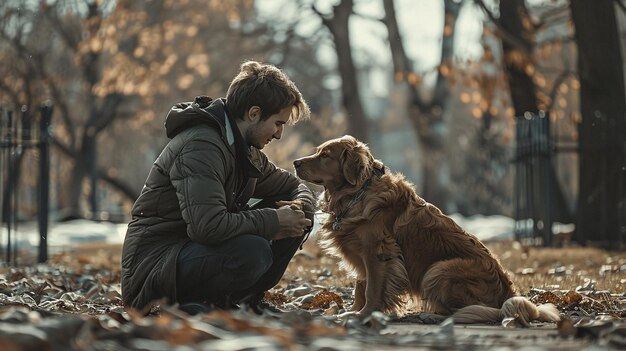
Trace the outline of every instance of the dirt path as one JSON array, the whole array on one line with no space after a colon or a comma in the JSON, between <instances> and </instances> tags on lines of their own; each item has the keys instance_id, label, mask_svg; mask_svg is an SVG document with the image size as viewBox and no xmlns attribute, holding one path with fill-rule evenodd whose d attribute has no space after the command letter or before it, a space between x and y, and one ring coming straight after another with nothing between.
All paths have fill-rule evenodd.
<instances>
[{"instance_id":1,"label":"dirt path","mask_svg":"<svg viewBox=\"0 0 626 351\"><path fill-rule=\"evenodd\" d=\"M418 347L442 349L459 349L486 350L501 349L501 350L526 348L534 350L579 350L594 344L600 346L590 339L561 338L555 325L541 325L530 328L505 328L501 326L475 325L470 326L456 325L442 325L391 324L380 334L387 335L397 335L398 347L393 350L412 349Z\"/></svg>"}]
</instances>

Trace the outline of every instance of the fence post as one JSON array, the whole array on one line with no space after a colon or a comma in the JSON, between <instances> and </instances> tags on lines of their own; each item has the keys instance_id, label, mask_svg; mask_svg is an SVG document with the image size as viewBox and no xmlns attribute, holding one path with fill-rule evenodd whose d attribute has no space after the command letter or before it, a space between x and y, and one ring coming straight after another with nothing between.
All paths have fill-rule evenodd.
<instances>
[{"instance_id":1,"label":"fence post","mask_svg":"<svg viewBox=\"0 0 626 351\"><path fill-rule=\"evenodd\" d=\"M5 159L5 146L6 140L5 140L7 128L5 128L5 118L6 110L0 106L0 194L4 194L4 179L5 177L4 173L7 168L7 162ZM3 224L4 211L5 211L3 199L0 199L0 229L2 228Z\"/></svg>"},{"instance_id":2,"label":"fence post","mask_svg":"<svg viewBox=\"0 0 626 351\"><path fill-rule=\"evenodd\" d=\"M3 195L3 220L7 226L7 236L6 259L7 264L10 264L12 257L12 242L11 238L12 234L13 216L14 218L13 198L15 190L14 185L15 185L14 166L14 146L15 148L14 134L13 111L7 109L6 114L6 121L7 131L6 136L7 158L7 178L6 182L7 186L6 192Z\"/></svg>"},{"instance_id":3,"label":"fence post","mask_svg":"<svg viewBox=\"0 0 626 351\"><path fill-rule=\"evenodd\" d=\"M40 139L39 143L40 157L39 197L38 205L39 209L38 213L40 240L38 262L43 263L47 261L48 257L47 237L48 233L49 196L49 179L50 157L49 149L50 143L50 126L53 109L51 102L45 102L40 108L41 121L40 126Z\"/></svg>"},{"instance_id":4,"label":"fence post","mask_svg":"<svg viewBox=\"0 0 626 351\"><path fill-rule=\"evenodd\" d=\"M538 116L539 138L539 161L541 173L539 188L542 193L546 194L544 199L539 199L543 206L540 217L542 224L541 232L543 239L543 246L553 246L553 219L552 212L553 200L552 195L553 195L551 178L553 170L552 165L552 154L553 148L550 127L550 118L546 115L544 111L540 111Z\"/></svg>"},{"instance_id":5,"label":"fence post","mask_svg":"<svg viewBox=\"0 0 626 351\"><path fill-rule=\"evenodd\" d=\"M535 246L540 239L542 246L553 246L553 236L552 225L554 220L553 207L554 203L552 178L553 176L552 159L553 143L550 128L550 118L541 110L538 114L527 113L522 117L517 119L516 128L516 150L514 162L516 163L515 198L515 239L529 239Z\"/></svg>"}]
</instances>

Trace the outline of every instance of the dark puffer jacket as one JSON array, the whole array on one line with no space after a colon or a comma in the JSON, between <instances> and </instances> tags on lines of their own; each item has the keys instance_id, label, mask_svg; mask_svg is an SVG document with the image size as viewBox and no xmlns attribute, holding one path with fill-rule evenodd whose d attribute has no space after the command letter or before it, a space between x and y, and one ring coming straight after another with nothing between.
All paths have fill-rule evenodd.
<instances>
[{"instance_id":1,"label":"dark puffer jacket","mask_svg":"<svg viewBox=\"0 0 626 351\"><path fill-rule=\"evenodd\" d=\"M212 100L206 97L199 97L192 103L183 103L175 105L168 114L165 125L167 134L171 139L153 164L141 193L132 210L132 220L129 224L123 247L122 260L122 293L125 306L142 309L157 299L166 298L169 303L176 301L176 259L181 248L189 240L208 245L213 245L242 234L255 234L268 239L280 229L276 210L270 208L250 210L245 207L250 198L274 198L285 194L287 199L300 199L310 219L313 212L313 196L309 189L290 173L277 167L269 161L264 153L253 147L248 151L233 121L229 121L224 111L224 99Z\"/></svg>"}]
</instances>

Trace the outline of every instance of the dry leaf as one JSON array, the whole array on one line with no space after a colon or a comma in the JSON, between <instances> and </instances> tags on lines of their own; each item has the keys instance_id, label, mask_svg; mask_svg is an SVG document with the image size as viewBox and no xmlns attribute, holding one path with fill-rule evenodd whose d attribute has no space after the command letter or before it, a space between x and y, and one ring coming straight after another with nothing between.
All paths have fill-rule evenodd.
<instances>
[{"instance_id":1,"label":"dry leaf","mask_svg":"<svg viewBox=\"0 0 626 351\"><path fill-rule=\"evenodd\" d=\"M343 302L340 296L334 293L327 290L323 290L315 295L312 302L306 303L301 306L306 309L310 309L317 308L326 309L330 307L331 302L335 302L340 308L343 308Z\"/></svg>"}]
</instances>

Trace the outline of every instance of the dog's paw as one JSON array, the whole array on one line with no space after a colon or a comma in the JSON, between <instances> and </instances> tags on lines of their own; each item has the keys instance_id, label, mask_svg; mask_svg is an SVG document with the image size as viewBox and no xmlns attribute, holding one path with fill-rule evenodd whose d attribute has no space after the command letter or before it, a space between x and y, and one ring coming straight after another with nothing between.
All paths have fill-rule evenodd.
<instances>
[{"instance_id":1,"label":"dog's paw","mask_svg":"<svg viewBox=\"0 0 626 351\"><path fill-rule=\"evenodd\" d=\"M362 323L367 326L375 329L380 330L384 328L388 324L391 319L390 317L382 312L378 311L375 311L370 314L362 318Z\"/></svg>"},{"instance_id":2,"label":"dog's paw","mask_svg":"<svg viewBox=\"0 0 626 351\"><path fill-rule=\"evenodd\" d=\"M372 313L364 314L360 312L356 312L350 311L341 314L337 316L338 320L343 322L347 326L355 328L366 329L370 330L372 329L381 330L385 328L391 319L390 317L379 311L373 311Z\"/></svg>"},{"instance_id":3,"label":"dog's paw","mask_svg":"<svg viewBox=\"0 0 626 351\"><path fill-rule=\"evenodd\" d=\"M341 320L353 319L357 319L362 320L368 317L372 314L373 310L372 312L365 312L361 310L362 311L348 311L337 315L337 318Z\"/></svg>"},{"instance_id":4,"label":"dog's paw","mask_svg":"<svg viewBox=\"0 0 626 351\"><path fill-rule=\"evenodd\" d=\"M351 318L360 318L360 315L358 311L346 311L348 312L344 312L337 315L337 318L343 320Z\"/></svg>"},{"instance_id":5,"label":"dog's paw","mask_svg":"<svg viewBox=\"0 0 626 351\"><path fill-rule=\"evenodd\" d=\"M347 326L352 325L361 325L363 320L363 317L359 315L358 311L348 311L336 315L336 321L343 325Z\"/></svg>"}]
</instances>

